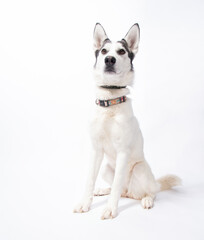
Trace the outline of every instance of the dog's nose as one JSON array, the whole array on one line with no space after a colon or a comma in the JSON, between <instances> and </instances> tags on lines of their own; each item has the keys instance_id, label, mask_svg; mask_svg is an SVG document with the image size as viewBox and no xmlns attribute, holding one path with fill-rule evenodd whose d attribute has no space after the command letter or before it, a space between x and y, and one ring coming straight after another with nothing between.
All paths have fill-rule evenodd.
<instances>
[{"instance_id":1,"label":"dog's nose","mask_svg":"<svg viewBox=\"0 0 204 240\"><path fill-rule=\"evenodd\" d=\"M105 62L106 66L110 67L114 65L116 62L116 58L112 56L108 56L105 58Z\"/></svg>"}]
</instances>

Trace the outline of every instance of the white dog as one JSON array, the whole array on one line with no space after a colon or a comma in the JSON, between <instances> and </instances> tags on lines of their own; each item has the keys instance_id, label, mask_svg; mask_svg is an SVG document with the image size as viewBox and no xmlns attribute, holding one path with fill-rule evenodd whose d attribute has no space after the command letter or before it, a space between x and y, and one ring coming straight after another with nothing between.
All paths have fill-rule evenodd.
<instances>
[{"instance_id":1,"label":"white dog","mask_svg":"<svg viewBox=\"0 0 204 240\"><path fill-rule=\"evenodd\" d=\"M94 73L97 93L96 108L96 113L91 125L91 136L93 148L93 153L90 172L89 174L85 193L81 203L76 206L73 212L87 212L90 208L94 193L95 182L103 159L105 154L107 160L107 164L103 176L105 181L109 183L111 188L96 190L95 195L102 195L111 194L107 205L102 215L102 219L114 218L117 214L118 202L121 196L141 200L142 208L152 208L155 194L160 191L169 189L172 187L180 184L180 179L173 175L169 175L156 180L153 175L149 166L144 157L143 148L143 138L137 120L134 116L130 98L126 97L129 93L127 86L131 85L134 78L134 74L132 62L138 50L140 34L139 25L135 23L124 38L120 41L114 43L110 41L101 25L97 22L94 32L94 46L96 61L94 68Z\"/></svg>"}]
</instances>

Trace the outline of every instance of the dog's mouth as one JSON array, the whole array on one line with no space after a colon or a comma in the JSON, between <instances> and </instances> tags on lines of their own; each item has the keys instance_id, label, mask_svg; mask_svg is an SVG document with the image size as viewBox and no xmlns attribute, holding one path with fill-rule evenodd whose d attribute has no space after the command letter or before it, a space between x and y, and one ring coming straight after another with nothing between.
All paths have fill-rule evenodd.
<instances>
[{"instance_id":1,"label":"dog's mouth","mask_svg":"<svg viewBox=\"0 0 204 240\"><path fill-rule=\"evenodd\" d=\"M110 67L106 66L104 70L105 73L112 74L116 73L115 69L112 67Z\"/></svg>"}]
</instances>

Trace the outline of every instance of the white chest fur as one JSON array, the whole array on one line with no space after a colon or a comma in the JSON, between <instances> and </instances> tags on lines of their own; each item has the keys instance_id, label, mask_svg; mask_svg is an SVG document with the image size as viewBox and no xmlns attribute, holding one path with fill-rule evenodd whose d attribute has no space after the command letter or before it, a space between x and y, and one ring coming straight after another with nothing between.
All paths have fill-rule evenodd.
<instances>
[{"instance_id":1,"label":"white chest fur","mask_svg":"<svg viewBox=\"0 0 204 240\"><path fill-rule=\"evenodd\" d=\"M138 134L141 135L138 123L135 117L134 117L130 99L126 99L128 100L124 103L123 103L106 108L104 107L96 106L95 116L92 122L91 127L91 137L94 148L99 149L99 148L103 150L105 154L112 158L115 158L118 152L127 151L131 153L135 153L136 148L134 149L136 141L138 137Z\"/></svg>"}]
</instances>

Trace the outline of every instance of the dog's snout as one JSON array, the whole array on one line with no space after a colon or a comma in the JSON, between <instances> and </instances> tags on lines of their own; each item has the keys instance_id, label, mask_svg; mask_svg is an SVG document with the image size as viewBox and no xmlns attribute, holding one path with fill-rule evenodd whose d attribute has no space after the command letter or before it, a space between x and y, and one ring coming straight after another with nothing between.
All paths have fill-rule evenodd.
<instances>
[{"instance_id":1,"label":"dog's snout","mask_svg":"<svg viewBox=\"0 0 204 240\"><path fill-rule=\"evenodd\" d=\"M105 62L106 66L110 67L114 65L116 62L116 58L112 56L108 56L105 58Z\"/></svg>"}]
</instances>

